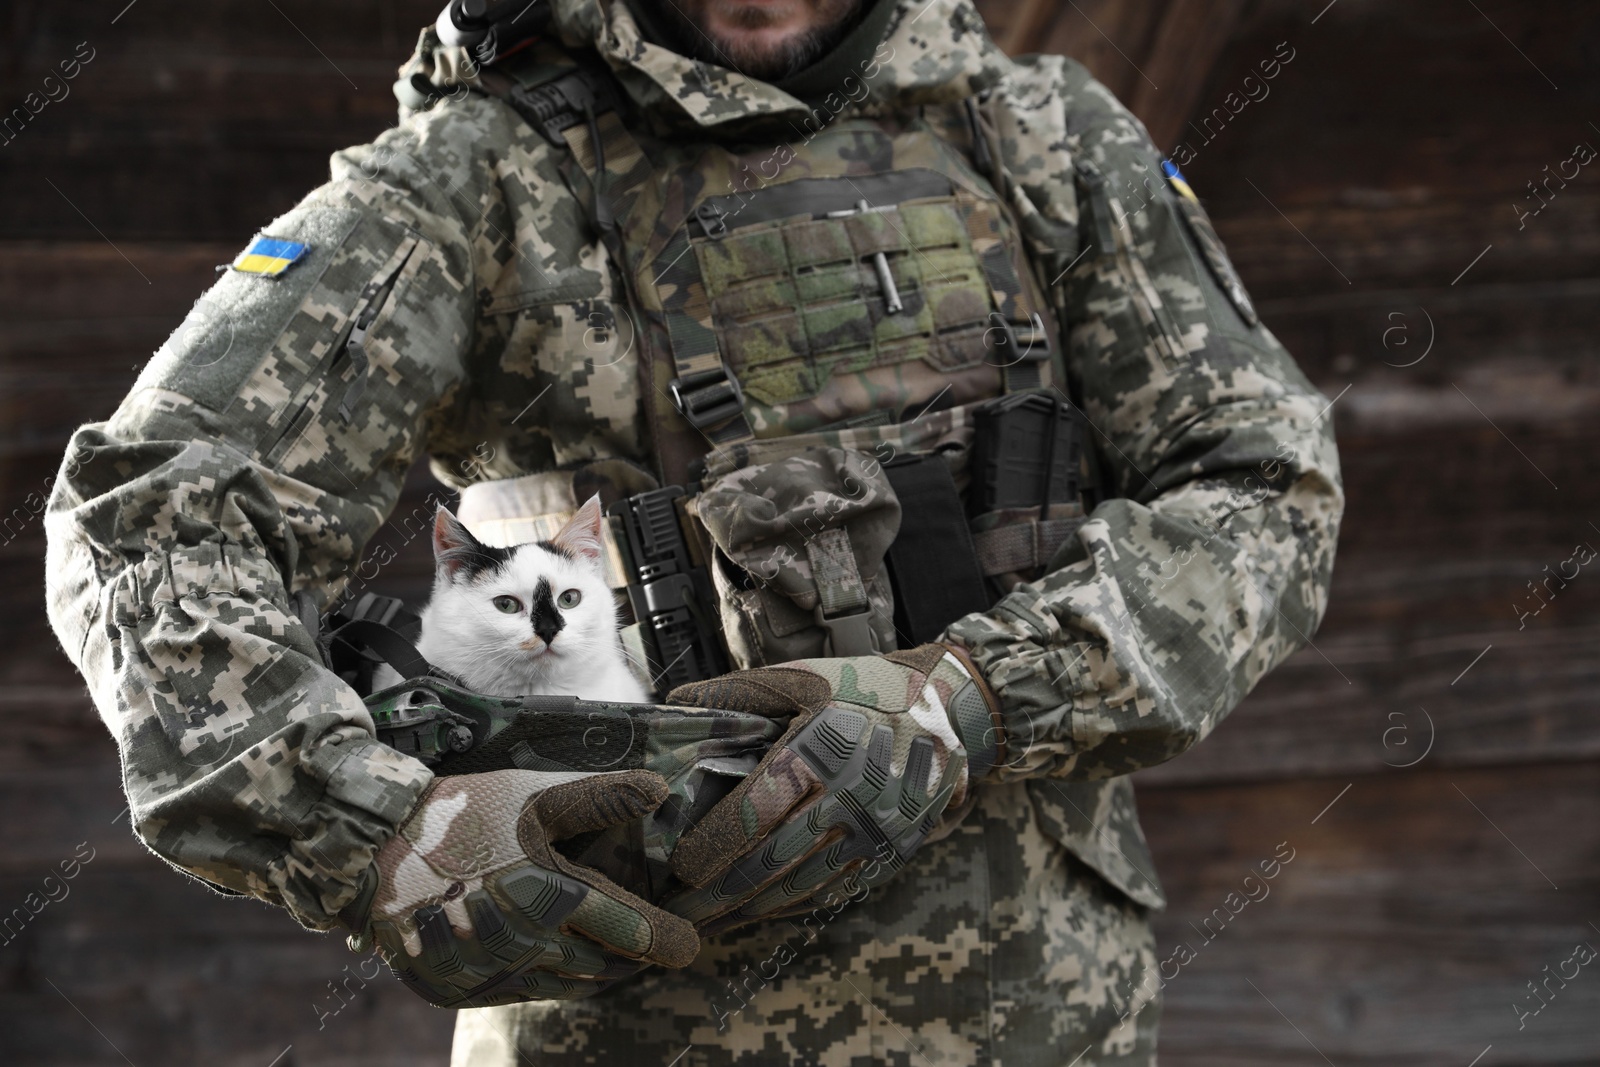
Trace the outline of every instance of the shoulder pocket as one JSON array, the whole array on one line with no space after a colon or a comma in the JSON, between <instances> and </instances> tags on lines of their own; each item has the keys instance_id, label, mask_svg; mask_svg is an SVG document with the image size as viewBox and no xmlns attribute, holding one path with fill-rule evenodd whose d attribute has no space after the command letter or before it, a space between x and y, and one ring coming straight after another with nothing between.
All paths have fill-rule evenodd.
<instances>
[{"instance_id":1,"label":"shoulder pocket","mask_svg":"<svg viewBox=\"0 0 1600 1067\"><path fill-rule=\"evenodd\" d=\"M1261 322L1240 277L1228 257L1222 243L1199 201L1180 194L1173 194L1178 213L1182 216L1194 241L1217 283L1248 327L1254 329Z\"/></svg>"},{"instance_id":2,"label":"shoulder pocket","mask_svg":"<svg viewBox=\"0 0 1600 1067\"><path fill-rule=\"evenodd\" d=\"M1093 289L1085 303L1098 303L1109 320L1120 314L1131 319L1124 339L1140 338L1168 370L1176 370L1187 360L1188 346L1180 326L1150 276L1143 259L1137 254L1133 229L1127 211L1101 170L1085 159L1076 164L1090 223L1087 240L1093 244L1093 257L1103 267L1091 273ZM1122 333L1114 323L1112 330Z\"/></svg>"},{"instance_id":3,"label":"shoulder pocket","mask_svg":"<svg viewBox=\"0 0 1600 1067\"><path fill-rule=\"evenodd\" d=\"M263 229L258 236L290 240L310 246L304 257L275 278L228 271L203 295L142 371L134 389L154 387L176 391L217 412L227 409L273 343L289 325L304 302L317 287L362 216L353 208L318 207L295 209Z\"/></svg>"},{"instance_id":4,"label":"shoulder pocket","mask_svg":"<svg viewBox=\"0 0 1600 1067\"><path fill-rule=\"evenodd\" d=\"M375 329L379 315L396 305L415 270L410 267L426 257L418 252L429 244L394 221L383 220L384 229L393 228L398 242L384 252L388 242L359 250L360 265L371 272L358 284L353 261L350 275L339 280L337 299L321 329L325 340L313 347L321 356L298 380L298 385L271 423L259 446L265 464L275 465L311 419L324 409L348 424L365 391L371 362L366 346L368 335ZM289 345L275 344L273 355L288 357ZM240 392L240 401L250 403L253 382ZM286 384L281 376L272 381L276 385ZM321 310L306 307L301 312Z\"/></svg>"}]
</instances>

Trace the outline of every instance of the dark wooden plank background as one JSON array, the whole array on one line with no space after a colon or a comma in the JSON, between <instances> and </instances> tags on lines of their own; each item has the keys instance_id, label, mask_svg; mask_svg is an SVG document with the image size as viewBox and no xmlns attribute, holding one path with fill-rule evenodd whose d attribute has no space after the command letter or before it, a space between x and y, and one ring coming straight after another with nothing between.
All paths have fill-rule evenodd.
<instances>
[{"instance_id":1,"label":"dark wooden plank background","mask_svg":"<svg viewBox=\"0 0 1600 1067\"><path fill-rule=\"evenodd\" d=\"M1600 147L1599 11L1593 4L1366 0L1031 0L983 7L1007 47L1078 55L1142 114L1164 147L1191 146L1188 171L1268 320L1334 405L1350 500L1329 615L1318 635L1192 754L1142 776L1141 808L1173 903L1157 924L1162 953L1195 952L1169 984L1162 1060L1187 1067L1258 1064L1574 1065L1600 1063L1600 979L1584 972L1520 1027L1514 1006L1583 939L1600 944L1599 580L1586 570L1522 626L1532 583L1600 535L1600 368L1595 331L1600 282L1600 171L1586 167L1520 228L1515 206L1582 141ZM13 108L84 41L95 55L57 101L0 145L0 689L0 915L16 906L83 843L95 853L65 896L0 945L0 1062L51 1064L441 1064L451 1020L382 981L318 1024L354 957L257 903L221 900L162 866L128 833L113 746L40 613L42 533L30 510L76 424L108 414L153 350L246 237L322 178L329 150L367 139L395 120L388 83L432 5L426 2L214 4L113 0L77 6L17 0L0 13L0 107ZM1201 922L1283 841L1296 852L1270 893L1207 937ZM1284 41L1293 53L1263 99L1214 117ZM417 542L381 578L397 594L421 595L428 563ZM409 498L433 486L418 469Z\"/></svg>"}]
</instances>

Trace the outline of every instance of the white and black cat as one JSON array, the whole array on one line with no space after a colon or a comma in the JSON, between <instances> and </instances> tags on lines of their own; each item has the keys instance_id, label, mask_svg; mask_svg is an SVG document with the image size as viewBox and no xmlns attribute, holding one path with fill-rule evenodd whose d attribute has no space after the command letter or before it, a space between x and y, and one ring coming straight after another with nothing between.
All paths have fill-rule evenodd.
<instances>
[{"instance_id":1,"label":"white and black cat","mask_svg":"<svg viewBox=\"0 0 1600 1067\"><path fill-rule=\"evenodd\" d=\"M498 696L569 695L592 700L645 703L651 698L631 667L619 637L616 605L604 574L600 502L596 495L551 539L503 548L484 545L445 507L437 510L433 537L436 568L433 595L422 613L418 651L432 664L457 677L472 691ZM400 680L391 670L389 683Z\"/></svg>"}]
</instances>

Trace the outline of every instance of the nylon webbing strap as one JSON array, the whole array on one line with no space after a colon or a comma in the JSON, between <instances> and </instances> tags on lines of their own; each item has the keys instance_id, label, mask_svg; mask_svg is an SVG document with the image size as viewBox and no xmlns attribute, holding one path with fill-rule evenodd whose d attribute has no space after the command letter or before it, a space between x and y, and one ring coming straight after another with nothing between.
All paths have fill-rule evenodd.
<instances>
[{"instance_id":1,"label":"nylon webbing strap","mask_svg":"<svg viewBox=\"0 0 1600 1067\"><path fill-rule=\"evenodd\" d=\"M979 568L985 576L1027 572L1047 564L1056 551L1072 536L1085 520L1076 518L1013 523L973 534L972 538Z\"/></svg>"},{"instance_id":2,"label":"nylon webbing strap","mask_svg":"<svg viewBox=\"0 0 1600 1067\"><path fill-rule=\"evenodd\" d=\"M868 607L867 593L846 530L833 527L806 541L806 550L819 596L822 613L826 618L861 612Z\"/></svg>"},{"instance_id":3,"label":"nylon webbing strap","mask_svg":"<svg viewBox=\"0 0 1600 1067\"><path fill-rule=\"evenodd\" d=\"M389 627L408 639L414 641L420 638L421 622L420 616L406 608L402 600L394 597L383 596L369 591L364 593L348 608L343 612L349 619L371 620Z\"/></svg>"},{"instance_id":4,"label":"nylon webbing strap","mask_svg":"<svg viewBox=\"0 0 1600 1067\"><path fill-rule=\"evenodd\" d=\"M814 615L816 622L827 632L825 656L842 656L869 655L877 651L870 626L870 603L846 529L833 528L825 531L806 542L806 549L819 599Z\"/></svg>"},{"instance_id":5,"label":"nylon webbing strap","mask_svg":"<svg viewBox=\"0 0 1600 1067\"><path fill-rule=\"evenodd\" d=\"M710 298L692 242L688 225L680 226L657 261L662 265L653 282L660 296L675 374L669 387L675 407L688 422L718 446L754 438L743 408L743 395L737 381L724 364L713 318Z\"/></svg>"},{"instance_id":6,"label":"nylon webbing strap","mask_svg":"<svg viewBox=\"0 0 1600 1067\"><path fill-rule=\"evenodd\" d=\"M648 267L661 294L673 369L668 391L679 414L717 446L755 437L744 414L742 390L723 362L712 319L709 299L685 224L663 254L664 268ZM568 147L568 165L586 178L590 214L609 250L624 270L634 271L637 265L629 260L617 226L626 219L647 179L655 172L651 162L623 122L609 94L590 87L579 91L564 87L558 97L570 107L588 105L594 109L574 117L564 115L545 120L550 125L560 124L560 143ZM581 69L552 83L557 86L572 79L588 83L605 76ZM578 192L582 186L568 175L568 186Z\"/></svg>"},{"instance_id":7,"label":"nylon webbing strap","mask_svg":"<svg viewBox=\"0 0 1600 1067\"><path fill-rule=\"evenodd\" d=\"M372 652L379 656L405 679L423 677L435 673L432 667L421 655L412 643L391 627L369 619L356 619L341 626L330 635L330 640L344 642L360 650Z\"/></svg>"},{"instance_id":8,"label":"nylon webbing strap","mask_svg":"<svg viewBox=\"0 0 1600 1067\"><path fill-rule=\"evenodd\" d=\"M690 245L688 225L680 228L663 254L665 269L650 268L661 297L674 371L668 391L679 414L717 446L755 437L744 414L742 391L722 359L706 287L700 273L699 262ZM597 201L596 219L625 220L646 180L653 174L653 165L614 111L587 123L570 125L563 135L573 164L589 176ZM615 240L614 227L608 244L613 254L626 257L621 241ZM624 258L624 270L634 266Z\"/></svg>"},{"instance_id":9,"label":"nylon webbing strap","mask_svg":"<svg viewBox=\"0 0 1600 1067\"><path fill-rule=\"evenodd\" d=\"M561 141L569 150L571 160L593 183L598 180L613 223L626 218L644 183L653 171L652 165L635 138L630 135L617 112L612 110L594 115L593 125L584 120L570 124L564 130ZM593 134L599 132L598 152Z\"/></svg>"},{"instance_id":10,"label":"nylon webbing strap","mask_svg":"<svg viewBox=\"0 0 1600 1067\"><path fill-rule=\"evenodd\" d=\"M991 241L982 236L982 223L992 223L987 210L978 210L973 217L973 237L1001 320L991 334L1001 366L1007 393L1043 387L1044 369L1051 357L1049 337L1040 309L1033 307L1031 297L1023 285L1004 241ZM997 104L988 92L964 100L972 143L973 158L979 170L990 180L1003 203L1011 193L1002 161L997 157L990 137L997 134L990 110Z\"/></svg>"},{"instance_id":11,"label":"nylon webbing strap","mask_svg":"<svg viewBox=\"0 0 1600 1067\"><path fill-rule=\"evenodd\" d=\"M559 167L570 190L584 203L607 249L622 270L632 275L639 266L629 260L619 229L653 170L652 163L623 123L618 111L618 90L608 73L582 67L535 85L521 85L512 73L488 72L479 80L486 91L507 100L540 134L568 151ZM654 285L662 289L673 376L668 388L677 413L716 446L755 437L743 412L743 392L722 361L703 284L684 225L660 261L666 268L650 264ZM665 275L680 266L670 280Z\"/></svg>"},{"instance_id":12,"label":"nylon webbing strap","mask_svg":"<svg viewBox=\"0 0 1600 1067\"><path fill-rule=\"evenodd\" d=\"M990 288L996 312L989 336L995 360L1001 366L1007 393L1039 388L1044 384L1044 368L1051 356L1049 337L1042 317L1035 308L1018 275L1006 243L984 233L998 233L997 221L986 206L973 209L971 220L975 248Z\"/></svg>"},{"instance_id":13,"label":"nylon webbing strap","mask_svg":"<svg viewBox=\"0 0 1600 1067\"><path fill-rule=\"evenodd\" d=\"M887 553L895 605L895 624L901 640L915 646L935 639L950 623L969 613L986 611L991 602L979 565L960 498L945 460L935 455L892 463L883 468L901 505L901 527Z\"/></svg>"},{"instance_id":14,"label":"nylon webbing strap","mask_svg":"<svg viewBox=\"0 0 1600 1067\"><path fill-rule=\"evenodd\" d=\"M609 76L585 67L576 67L566 73L527 86L517 79L517 72L485 71L478 81L488 93L506 99L533 128L558 148L563 145L563 134L570 127L584 121L587 115L596 115L614 110L617 105L616 89Z\"/></svg>"},{"instance_id":15,"label":"nylon webbing strap","mask_svg":"<svg viewBox=\"0 0 1600 1067\"><path fill-rule=\"evenodd\" d=\"M570 190L587 209L609 251L618 259L619 267L628 268L617 233L617 220L625 215L650 171L649 163L619 119L620 91L607 71L580 65L551 78L547 68L519 68L514 64L509 69L483 71L478 84L486 92L506 101L530 126L553 145L566 150L558 167Z\"/></svg>"}]
</instances>

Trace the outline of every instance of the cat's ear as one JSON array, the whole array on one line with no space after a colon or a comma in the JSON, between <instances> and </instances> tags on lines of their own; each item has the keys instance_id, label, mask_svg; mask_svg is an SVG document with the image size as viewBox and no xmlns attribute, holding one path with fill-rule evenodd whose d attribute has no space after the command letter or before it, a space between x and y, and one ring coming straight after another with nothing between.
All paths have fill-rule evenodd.
<instances>
[{"instance_id":1,"label":"cat's ear","mask_svg":"<svg viewBox=\"0 0 1600 1067\"><path fill-rule=\"evenodd\" d=\"M587 563L598 564L604 551L604 546L601 525L603 521L599 497L597 493L589 499L550 541L552 545Z\"/></svg>"},{"instance_id":2,"label":"cat's ear","mask_svg":"<svg viewBox=\"0 0 1600 1067\"><path fill-rule=\"evenodd\" d=\"M468 563L485 555L484 547L450 510L441 505L437 508L433 533L433 541L436 569L453 580Z\"/></svg>"}]
</instances>

